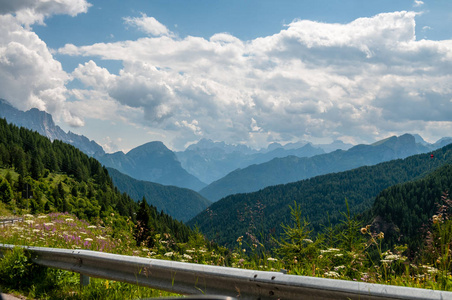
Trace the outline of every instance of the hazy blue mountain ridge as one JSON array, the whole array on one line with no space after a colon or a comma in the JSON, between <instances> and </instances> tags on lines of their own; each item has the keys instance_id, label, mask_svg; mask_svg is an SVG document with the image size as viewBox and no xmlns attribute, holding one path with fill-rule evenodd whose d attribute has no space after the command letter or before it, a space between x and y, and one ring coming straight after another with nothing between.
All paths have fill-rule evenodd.
<instances>
[{"instance_id":1,"label":"hazy blue mountain ridge","mask_svg":"<svg viewBox=\"0 0 452 300\"><path fill-rule=\"evenodd\" d=\"M300 157L309 157L324 153L323 146L328 149L332 147L342 147L347 148L347 144L336 141L328 145L321 145L317 146L307 142L290 143L283 146L278 143L270 143L267 148L256 150L243 145L229 145L222 142L214 142L211 140L201 139L198 143L191 145L184 151L175 152L184 169L199 178L204 182L211 183L225 176L229 173L239 168L245 168L249 165L263 163L271 160L275 158L281 158L293 155Z\"/></svg>"},{"instance_id":2,"label":"hazy blue mountain ridge","mask_svg":"<svg viewBox=\"0 0 452 300\"><path fill-rule=\"evenodd\" d=\"M252 165L245 168L235 170L224 177L210 184L201 190L200 194L212 201L216 201L228 195L240 193L245 193L257 191L268 186L293 182L324 174L349 170L362 166L369 165L374 165L382 162L427 152L433 150L434 146L426 146L416 143L413 135L407 134L398 137L393 136L370 145L358 145L346 150L337 150L330 153L318 155L311 157L304 157L290 156L282 158L277 158L265 163Z\"/></svg>"}]
</instances>

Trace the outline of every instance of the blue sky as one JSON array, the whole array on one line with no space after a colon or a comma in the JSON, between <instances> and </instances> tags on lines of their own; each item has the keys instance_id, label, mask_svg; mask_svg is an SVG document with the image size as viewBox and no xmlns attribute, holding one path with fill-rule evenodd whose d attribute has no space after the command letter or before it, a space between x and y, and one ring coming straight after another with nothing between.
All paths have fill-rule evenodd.
<instances>
[{"instance_id":1,"label":"blue sky","mask_svg":"<svg viewBox=\"0 0 452 300\"><path fill-rule=\"evenodd\" d=\"M108 151L127 150L149 141L160 140L173 150L180 150L204 137L233 144L242 143L259 149L274 141L283 143L304 140L315 142L328 142L337 139L353 143L369 143L382 138L407 132L418 133L431 142L450 134L452 127L452 74L452 1L442 0L364 1L360 0L278 1L125 0L0 0L0 96L21 109L36 107L51 113L61 127L95 140Z\"/></svg>"}]
</instances>

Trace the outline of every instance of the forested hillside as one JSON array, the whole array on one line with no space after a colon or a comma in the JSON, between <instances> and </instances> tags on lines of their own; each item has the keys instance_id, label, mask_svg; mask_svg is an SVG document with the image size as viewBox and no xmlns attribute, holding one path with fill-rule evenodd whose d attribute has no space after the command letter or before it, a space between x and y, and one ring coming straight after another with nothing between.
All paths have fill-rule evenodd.
<instances>
[{"instance_id":1,"label":"forested hillside","mask_svg":"<svg viewBox=\"0 0 452 300\"><path fill-rule=\"evenodd\" d=\"M317 232L321 230L323 225L337 224L341 216L340 212L346 212L345 199L347 198L352 214L363 212L371 207L376 196L384 189L396 184L413 180L425 176L431 171L452 161L452 144L433 152L433 157L428 154L422 154L378 164L374 166L367 166L344 172L324 175L293 183L269 187L254 193L231 195L215 203L205 211L189 222L190 225L198 225L203 233L220 244L232 245L238 236L250 234L261 237L264 243L268 238L269 234L278 235L281 231L280 224L287 224L290 217L289 205L293 205L295 200L301 207L303 216L311 222L311 228Z\"/></svg>"},{"instance_id":2,"label":"forested hillside","mask_svg":"<svg viewBox=\"0 0 452 300\"><path fill-rule=\"evenodd\" d=\"M49 139L27 129L8 124L4 119L0 119L0 200L16 213L65 212L73 213L80 218L92 221L96 220L101 221L108 217L114 216L115 223L114 228L120 230L132 222L140 221L137 215L148 220L148 224L154 224L148 231L154 233L165 233L177 237L177 241L187 241L191 231L181 222L174 220L168 215L158 212L154 206L144 207L140 210L138 204L126 194L119 191L113 184L107 170L96 160L88 156L72 146L57 140L51 142ZM142 210L146 212L147 217L143 216Z\"/></svg>"},{"instance_id":3,"label":"forested hillside","mask_svg":"<svg viewBox=\"0 0 452 300\"><path fill-rule=\"evenodd\" d=\"M451 203L448 199L448 192L452 191L452 165L448 164L436 170L424 178L416 181L396 185L382 191L376 198L372 208L372 216L374 227L385 232L385 240L389 245L400 244L407 244L412 251L417 251L422 244L422 241L427 232L428 225L434 215L440 216L452 213L451 208Z\"/></svg>"},{"instance_id":4,"label":"forested hillside","mask_svg":"<svg viewBox=\"0 0 452 300\"><path fill-rule=\"evenodd\" d=\"M185 222L194 217L210 205L212 203L193 190L172 186L168 186L146 181L137 180L118 171L112 168L107 168L115 186L121 191L127 193L130 197L136 201L140 201L144 196L148 203L156 207L159 211L162 210L166 213L177 219Z\"/></svg>"}]
</instances>

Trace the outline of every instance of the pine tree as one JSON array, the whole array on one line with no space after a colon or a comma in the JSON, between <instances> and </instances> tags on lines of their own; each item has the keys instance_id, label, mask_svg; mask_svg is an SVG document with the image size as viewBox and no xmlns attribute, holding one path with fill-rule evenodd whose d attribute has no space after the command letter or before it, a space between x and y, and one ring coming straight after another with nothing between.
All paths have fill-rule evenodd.
<instances>
[{"instance_id":1,"label":"pine tree","mask_svg":"<svg viewBox=\"0 0 452 300\"><path fill-rule=\"evenodd\" d=\"M2 178L0 185L0 200L3 202L8 204L13 198L13 192L9 183L6 179Z\"/></svg>"},{"instance_id":2,"label":"pine tree","mask_svg":"<svg viewBox=\"0 0 452 300\"><path fill-rule=\"evenodd\" d=\"M150 236L150 214L151 216L150 208L144 196L142 200L139 204L139 208L137 212L137 223L135 233L135 238L138 246L144 242L151 247L153 246L153 241Z\"/></svg>"}]
</instances>

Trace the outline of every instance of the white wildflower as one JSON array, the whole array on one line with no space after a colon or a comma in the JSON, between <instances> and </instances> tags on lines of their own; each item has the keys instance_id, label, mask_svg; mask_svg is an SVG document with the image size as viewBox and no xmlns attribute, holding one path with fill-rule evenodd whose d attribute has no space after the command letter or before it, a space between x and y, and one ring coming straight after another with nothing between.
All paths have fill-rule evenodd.
<instances>
[{"instance_id":1,"label":"white wildflower","mask_svg":"<svg viewBox=\"0 0 452 300\"><path fill-rule=\"evenodd\" d=\"M277 259L275 258L270 257L266 259L269 261L277 261Z\"/></svg>"},{"instance_id":2,"label":"white wildflower","mask_svg":"<svg viewBox=\"0 0 452 300\"><path fill-rule=\"evenodd\" d=\"M400 256L398 255L390 254L392 255L387 255L385 258L385 260L396 260L400 259Z\"/></svg>"},{"instance_id":3,"label":"white wildflower","mask_svg":"<svg viewBox=\"0 0 452 300\"><path fill-rule=\"evenodd\" d=\"M338 277L340 276L337 272L333 271L327 271L329 272L325 272L324 275L330 277Z\"/></svg>"}]
</instances>

